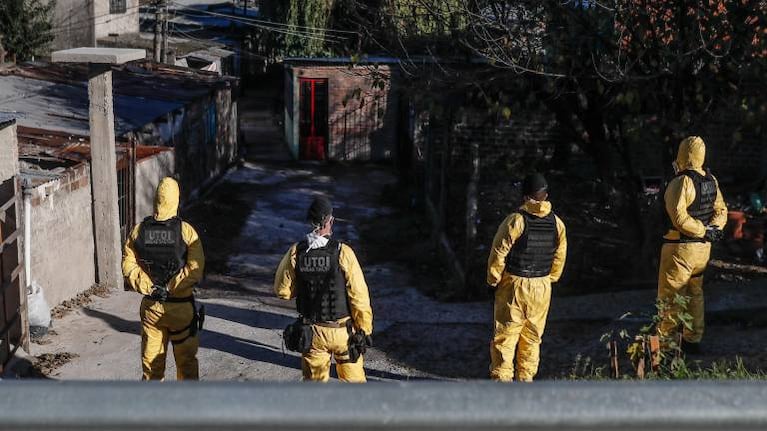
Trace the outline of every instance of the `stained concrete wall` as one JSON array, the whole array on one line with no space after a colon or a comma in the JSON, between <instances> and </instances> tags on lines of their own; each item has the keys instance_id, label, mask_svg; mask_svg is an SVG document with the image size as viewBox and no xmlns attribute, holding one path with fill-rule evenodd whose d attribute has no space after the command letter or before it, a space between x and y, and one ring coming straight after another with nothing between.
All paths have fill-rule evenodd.
<instances>
[{"instance_id":1,"label":"stained concrete wall","mask_svg":"<svg viewBox=\"0 0 767 431\"><path fill-rule=\"evenodd\" d=\"M139 0L126 0L126 13L110 14L110 0L56 0L53 19L54 39L51 46L52 50L57 50L96 45L96 39L113 34L139 33Z\"/></svg>"},{"instance_id":2,"label":"stained concrete wall","mask_svg":"<svg viewBox=\"0 0 767 431\"><path fill-rule=\"evenodd\" d=\"M0 182L4 181L18 174L19 169L18 154L18 147L16 135L16 128L15 124L9 124L4 127L0 125Z\"/></svg>"},{"instance_id":3,"label":"stained concrete wall","mask_svg":"<svg viewBox=\"0 0 767 431\"><path fill-rule=\"evenodd\" d=\"M168 150L149 158L139 161L136 168L135 219L137 223L141 221L148 216L153 215L155 190L161 179L167 176L172 176L175 172L175 156L173 150Z\"/></svg>"},{"instance_id":4,"label":"stained concrete wall","mask_svg":"<svg viewBox=\"0 0 767 431\"><path fill-rule=\"evenodd\" d=\"M95 0L94 10L95 22L95 33L97 39L113 34L130 34L139 32L139 0L126 0L126 12L121 14L110 14L109 4L109 0Z\"/></svg>"},{"instance_id":5,"label":"stained concrete wall","mask_svg":"<svg viewBox=\"0 0 767 431\"><path fill-rule=\"evenodd\" d=\"M32 279L42 286L49 304L53 306L73 297L92 286L95 282L96 271L92 219L92 204L89 166L84 164L67 171L66 175L37 187L32 190L31 235L32 256L31 269Z\"/></svg>"},{"instance_id":6,"label":"stained concrete wall","mask_svg":"<svg viewBox=\"0 0 767 431\"><path fill-rule=\"evenodd\" d=\"M54 35L54 39L51 46L52 50L58 50L88 46L94 46L93 15L93 0L56 0L53 19Z\"/></svg>"}]
</instances>

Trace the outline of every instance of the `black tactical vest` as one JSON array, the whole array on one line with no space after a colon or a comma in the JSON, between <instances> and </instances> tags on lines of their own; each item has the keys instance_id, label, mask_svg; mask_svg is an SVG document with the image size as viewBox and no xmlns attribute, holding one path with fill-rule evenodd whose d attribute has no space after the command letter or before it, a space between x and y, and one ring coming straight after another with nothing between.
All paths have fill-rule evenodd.
<instances>
[{"instance_id":1,"label":"black tactical vest","mask_svg":"<svg viewBox=\"0 0 767 431\"><path fill-rule=\"evenodd\" d=\"M538 217L524 211L520 211L525 223L525 228L523 233L514 245L506 260L506 271L514 275L527 278L542 277L550 274L558 241L558 235L555 216L553 212L544 217Z\"/></svg>"},{"instance_id":2,"label":"black tactical vest","mask_svg":"<svg viewBox=\"0 0 767 431\"><path fill-rule=\"evenodd\" d=\"M177 217L164 221L157 221L152 217L147 217L140 225L138 236L134 244L141 266L149 275L154 283L165 286L186 264L187 246L182 237L182 221Z\"/></svg>"},{"instance_id":3,"label":"black tactical vest","mask_svg":"<svg viewBox=\"0 0 767 431\"><path fill-rule=\"evenodd\" d=\"M350 312L346 287L346 279L339 264L341 244L331 239L325 247L317 249L308 250L308 244L305 240L297 245L296 270L298 291L297 298L297 311L301 316L314 322L324 322L337 320L349 316Z\"/></svg>"},{"instance_id":4,"label":"black tactical vest","mask_svg":"<svg viewBox=\"0 0 767 431\"><path fill-rule=\"evenodd\" d=\"M711 174L707 172L705 176L693 170L686 170L679 173L676 177L686 176L692 180L695 188L695 198L691 204L687 207L687 211L690 216L700 221L705 225L709 224L714 214L714 204L717 194L717 183ZM691 238L684 235L680 235L680 241L684 242L687 241L701 242L701 239ZM676 229L667 214L666 217L669 228Z\"/></svg>"}]
</instances>

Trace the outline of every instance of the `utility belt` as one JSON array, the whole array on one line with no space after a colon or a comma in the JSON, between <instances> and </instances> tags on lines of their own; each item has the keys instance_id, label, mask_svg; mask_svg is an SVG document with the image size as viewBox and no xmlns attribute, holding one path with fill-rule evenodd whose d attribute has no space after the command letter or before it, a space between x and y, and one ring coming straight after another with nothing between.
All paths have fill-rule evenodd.
<instances>
[{"instance_id":1,"label":"utility belt","mask_svg":"<svg viewBox=\"0 0 767 431\"><path fill-rule=\"evenodd\" d=\"M709 242L704 239L690 238L691 239L686 239L672 240L664 239L664 243L669 244L677 244L698 243L705 243Z\"/></svg>"},{"instance_id":2,"label":"utility belt","mask_svg":"<svg viewBox=\"0 0 767 431\"><path fill-rule=\"evenodd\" d=\"M168 297L164 299L158 299L154 298L149 295L144 295L145 299L152 301L164 303L182 303L189 302L195 304L194 296L192 295L185 297Z\"/></svg>"},{"instance_id":3,"label":"utility belt","mask_svg":"<svg viewBox=\"0 0 767 431\"><path fill-rule=\"evenodd\" d=\"M354 331L353 320L349 317L343 318L336 321L323 321L317 322L300 316L297 320L286 327L283 333L283 340L286 346L289 350L306 354L311 350L313 339L313 325L331 328L346 328L349 336L348 345L348 351L338 356L349 356L348 360L336 358L338 363L356 363L360 356L366 352L366 348L372 346L369 336L366 336L363 331Z\"/></svg>"},{"instance_id":4,"label":"utility belt","mask_svg":"<svg viewBox=\"0 0 767 431\"><path fill-rule=\"evenodd\" d=\"M507 268L506 271L508 273L515 276L525 278L538 278L548 276L551 274L551 269L547 270L531 270L515 269L511 269Z\"/></svg>"},{"instance_id":5,"label":"utility belt","mask_svg":"<svg viewBox=\"0 0 767 431\"><path fill-rule=\"evenodd\" d=\"M680 234L680 238L675 240L665 239L664 237L664 243L671 244L676 244L697 243L705 243L710 242L703 238L695 238Z\"/></svg>"},{"instance_id":6,"label":"utility belt","mask_svg":"<svg viewBox=\"0 0 767 431\"><path fill-rule=\"evenodd\" d=\"M350 317L346 317L335 321L331 321L309 322L310 324L324 327L333 328L340 328L351 327L352 321Z\"/></svg>"}]
</instances>

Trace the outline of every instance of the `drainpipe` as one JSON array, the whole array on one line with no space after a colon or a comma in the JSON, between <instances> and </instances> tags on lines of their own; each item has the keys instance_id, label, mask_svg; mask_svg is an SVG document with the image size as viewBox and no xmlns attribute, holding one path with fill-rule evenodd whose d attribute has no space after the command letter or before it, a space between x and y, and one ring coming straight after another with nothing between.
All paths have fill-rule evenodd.
<instances>
[{"instance_id":1,"label":"drainpipe","mask_svg":"<svg viewBox=\"0 0 767 431\"><path fill-rule=\"evenodd\" d=\"M32 282L31 273L31 197L33 188L29 185L29 180L25 179L23 186L24 214L24 254L25 280L27 292L29 295L31 292L31 280Z\"/></svg>"}]
</instances>

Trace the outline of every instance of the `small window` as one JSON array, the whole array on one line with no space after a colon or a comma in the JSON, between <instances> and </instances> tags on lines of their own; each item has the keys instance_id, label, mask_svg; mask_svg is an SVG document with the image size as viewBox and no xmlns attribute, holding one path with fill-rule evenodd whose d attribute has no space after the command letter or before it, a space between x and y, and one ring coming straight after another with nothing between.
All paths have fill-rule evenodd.
<instances>
[{"instance_id":1,"label":"small window","mask_svg":"<svg viewBox=\"0 0 767 431\"><path fill-rule=\"evenodd\" d=\"M126 0L110 0L110 13L113 14L121 14L126 12L127 10Z\"/></svg>"}]
</instances>

